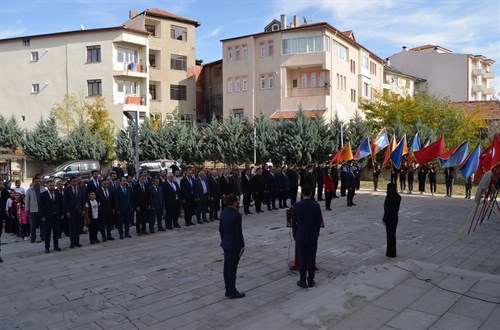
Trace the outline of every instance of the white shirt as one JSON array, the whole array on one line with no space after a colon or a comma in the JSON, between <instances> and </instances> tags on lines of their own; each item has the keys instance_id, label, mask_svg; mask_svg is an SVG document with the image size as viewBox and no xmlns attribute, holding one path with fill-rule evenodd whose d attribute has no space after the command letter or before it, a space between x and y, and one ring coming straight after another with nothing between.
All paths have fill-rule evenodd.
<instances>
[{"instance_id":1,"label":"white shirt","mask_svg":"<svg viewBox=\"0 0 500 330\"><path fill-rule=\"evenodd\" d=\"M98 219L98 202L95 200L91 201L89 200L85 205L85 206L88 210L89 207L91 210L92 218L90 219Z\"/></svg>"}]
</instances>

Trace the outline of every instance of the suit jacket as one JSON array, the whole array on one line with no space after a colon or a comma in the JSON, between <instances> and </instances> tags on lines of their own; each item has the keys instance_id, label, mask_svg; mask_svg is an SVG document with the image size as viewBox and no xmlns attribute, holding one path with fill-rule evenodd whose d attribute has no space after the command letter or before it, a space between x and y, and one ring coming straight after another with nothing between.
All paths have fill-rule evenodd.
<instances>
[{"instance_id":1,"label":"suit jacket","mask_svg":"<svg viewBox=\"0 0 500 330\"><path fill-rule=\"evenodd\" d=\"M165 207L168 208L173 207L176 203L180 203L181 198L182 200L181 190L179 186L176 181L172 181L172 182L176 188L175 192L169 182L168 179L166 182L162 183L163 192L165 201Z\"/></svg>"},{"instance_id":2,"label":"suit jacket","mask_svg":"<svg viewBox=\"0 0 500 330\"><path fill-rule=\"evenodd\" d=\"M214 177L210 176L209 176L207 180L208 183L209 197L211 197L215 198L220 197L221 193L219 181L219 179L215 179Z\"/></svg>"},{"instance_id":3,"label":"suit jacket","mask_svg":"<svg viewBox=\"0 0 500 330\"><path fill-rule=\"evenodd\" d=\"M82 212L84 209L84 205L86 198L85 194L85 190L79 185L76 186L77 191L77 195L74 194L73 188L70 184L69 186L65 188L63 202L64 200L64 213L70 213L70 217L73 218L81 216Z\"/></svg>"},{"instance_id":4,"label":"suit jacket","mask_svg":"<svg viewBox=\"0 0 500 330\"><path fill-rule=\"evenodd\" d=\"M254 194L259 194L261 197L264 191L264 182L263 175L254 175L252 179L252 189Z\"/></svg>"},{"instance_id":5,"label":"suit jacket","mask_svg":"<svg viewBox=\"0 0 500 330\"><path fill-rule=\"evenodd\" d=\"M322 217L320 206L316 201L309 199L305 199L294 204L292 210L292 223L293 235L296 241L317 241L319 234L321 225Z\"/></svg>"},{"instance_id":6,"label":"suit jacket","mask_svg":"<svg viewBox=\"0 0 500 330\"><path fill-rule=\"evenodd\" d=\"M221 195L228 195L232 193L233 191L233 185L231 181L232 179L229 177L221 176L219 180Z\"/></svg>"},{"instance_id":7,"label":"suit jacket","mask_svg":"<svg viewBox=\"0 0 500 330\"><path fill-rule=\"evenodd\" d=\"M123 214L132 210L134 206L133 205L131 188L126 185L125 184L126 189L125 193L120 185L116 190L115 188L114 195L114 200L115 210L121 214Z\"/></svg>"},{"instance_id":8,"label":"suit jacket","mask_svg":"<svg viewBox=\"0 0 500 330\"><path fill-rule=\"evenodd\" d=\"M194 194L195 198L200 199L202 198L204 194L203 190L202 181L200 178L196 178L198 179L194 180ZM208 179L205 179L203 180L207 191L207 196L208 198L209 190L209 186L207 180Z\"/></svg>"},{"instance_id":9,"label":"suit jacket","mask_svg":"<svg viewBox=\"0 0 500 330\"><path fill-rule=\"evenodd\" d=\"M88 182L86 187L87 197L90 192L97 192L95 191L103 185L101 183L98 179L97 182L98 180L97 186L95 183L93 179L91 178Z\"/></svg>"},{"instance_id":10,"label":"suit jacket","mask_svg":"<svg viewBox=\"0 0 500 330\"><path fill-rule=\"evenodd\" d=\"M243 194L251 194L253 190L252 183L253 179L250 177L248 177L244 174L243 173L241 180L241 185Z\"/></svg>"},{"instance_id":11,"label":"suit jacket","mask_svg":"<svg viewBox=\"0 0 500 330\"><path fill-rule=\"evenodd\" d=\"M229 250L238 251L242 248L245 247L243 234L242 231L242 219L241 215L238 210L232 207L226 207L221 213L220 217L219 230L221 241L220 246L225 250Z\"/></svg>"},{"instance_id":12,"label":"suit jacket","mask_svg":"<svg viewBox=\"0 0 500 330\"><path fill-rule=\"evenodd\" d=\"M132 191L134 207L137 208L139 207L141 211L145 211L148 209L149 203L149 193L147 185L144 182L143 187L145 189L142 189L140 183L138 183L133 186Z\"/></svg>"},{"instance_id":13,"label":"suit jacket","mask_svg":"<svg viewBox=\"0 0 500 330\"><path fill-rule=\"evenodd\" d=\"M107 190L108 194L108 197L106 198L103 187L101 187L96 190L96 200L98 201L99 205L99 214L105 216L103 217L108 217L112 216L114 207L114 191L109 186Z\"/></svg>"},{"instance_id":14,"label":"suit jacket","mask_svg":"<svg viewBox=\"0 0 500 330\"><path fill-rule=\"evenodd\" d=\"M153 185L148 189L149 196L148 201L149 199L149 204L152 210L163 210L165 202L165 199L162 187Z\"/></svg>"},{"instance_id":15,"label":"suit jacket","mask_svg":"<svg viewBox=\"0 0 500 330\"><path fill-rule=\"evenodd\" d=\"M189 178L185 177L181 180L181 191L182 199L185 201L190 202L194 201L195 196L194 193L195 180L192 176L191 178L191 182L193 183L190 184L188 179Z\"/></svg>"},{"instance_id":16,"label":"suit jacket","mask_svg":"<svg viewBox=\"0 0 500 330\"><path fill-rule=\"evenodd\" d=\"M53 219L60 219L64 211L63 206L63 202L61 194L56 190L53 191L54 196L54 200L52 200L51 196L48 190L43 192L40 196L40 203L39 212L40 218Z\"/></svg>"}]
</instances>

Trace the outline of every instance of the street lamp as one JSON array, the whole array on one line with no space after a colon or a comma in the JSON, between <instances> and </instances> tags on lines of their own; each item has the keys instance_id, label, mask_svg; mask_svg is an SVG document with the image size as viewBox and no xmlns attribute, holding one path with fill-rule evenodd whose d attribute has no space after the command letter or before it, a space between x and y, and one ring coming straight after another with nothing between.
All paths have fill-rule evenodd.
<instances>
[{"instance_id":1,"label":"street lamp","mask_svg":"<svg viewBox=\"0 0 500 330\"><path fill-rule=\"evenodd\" d=\"M140 170L139 165L139 118L138 111L135 111L135 118L133 118L131 114L127 111L123 111L123 113L130 121L134 122L134 149L135 151L134 164L136 171L136 175L138 175Z\"/></svg>"}]
</instances>

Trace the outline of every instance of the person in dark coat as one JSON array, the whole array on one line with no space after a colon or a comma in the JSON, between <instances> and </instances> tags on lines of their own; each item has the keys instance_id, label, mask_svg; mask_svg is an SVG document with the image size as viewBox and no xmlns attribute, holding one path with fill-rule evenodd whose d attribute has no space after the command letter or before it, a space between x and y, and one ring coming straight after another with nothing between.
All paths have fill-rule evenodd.
<instances>
[{"instance_id":1,"label":"person in dark coat","mask_svg":"<svg viewBox=\"0 0 500 330\"><path fill-rule=\"evenodd\" d=\"M452 197L453 183L454 185L455 175L455 171L454 167L447 167L444 172L445 176L446 192L446 196L448 197Z\"/></svg>"},{"instance_id":2,"label":"person in dark coat","mask_svg":"<svg viewBox=\"0 0 500 330\"><path fill-rule=\"evenodd\" d=\"M381 172L380 165L377 163L374 164L373 175L373 179L374 191L378 191L378 185L379 177Z\"/></svg>"},{"instance_id":3,"label":"person in dark coat","mask_svg":"<svg viewBox=\"0 0 500 330\"><path fill-rule=\"evenodd\" d=\"M356 205L353 201L354 196L355 194L356 182L356 178L354 174L350 168L346 173L346 178L347 198L347 206L351 207Z\"/></svg>"},{"instance_id":4,"label":"person in dark coat","mask_svg":"<svg viewBox=\"0 0 500 330\"><path fill-rule=\"evenodd\" d=\"M193 173L191 169L187 169L186 175L181 181L181 191L182 199L184 210L184 214L185 222L186 226L196 225L192 222L192 218L195 213L195 209L196 205L195 203L194 186L195 184L194 179L192 176Z\"/></svg>"},{"instance_id":5,"label":"person in dark coat","mask_svg":"<svg viewBox=\"0 0 500 330\"><path fill-rule=\"evenodd\" d=\"M256 170L256 174L253 176L252 181L252 186L253 196L255 204L255 209L256 213L260 213L263 212L261 207L262 205L263 198L264 192L264 181L262 173L262 170L259 166Z\"/></svg>"},{"instance_id":6,"label":"person in dark coat","mask_svg":"<svg viewBox=\"0 0 500 330\"><path fill-rule=\"evenodd\" d=\"M419 191L421 195L422 194L425 192L425 183L427 176L428 172L428 168L427 165L424 165L419 167L417 176L418 176Z\"/></svg>"},{"instance_id":7,"label":"person in dark coat","mask_svg":"<svg viewBox=\"0 0 500 330\"><path fill-rule=\"evenodd\" d=\"M406 160L402 160L402 162L399 175L400 185L400 191L404 193L406 189L407 173L408 175L409 168Z\"/></svg>"},{"instance_id":8,"label":"person in dark coat","mask_svg":"<svg viewBox=\"0 0 500 330\"><path fill-rule=\"evenodd\" d=\"M174 228L181 228L178 222L180 211L182 195L181 197L181 190L178 184L174 179L173 173L169 172L166 177L167 177L167 181L162 184L163 191L165 200L165 211L166 229L171 230Z\"/></svg>"},{"instance_id":9,"label":"person in dark coat","mask_svg":"<svg viewBox=\"0 0 500 330\"><path fill-rule=\"evenodd\" d=\"M266 196L267 208L269 211L278 209L275 202L276 200L277 182L275 177L274 168L271 166L269 166L267 171L263 171L264 183L264 193Z\"/></svg>"},{"instance_id":10,"label":"person in dark coat","mask_svg":"<svg viewBox=\"0 0 500 330\"><path fill-rule=\"evenodd\" d=\"M337 194L336 193L338 187L339 179L339 172L336 163L333 163L331 169L331 173L333 180L334 188L332 198L338 198Z\"/></svg>"},{"instance_id":11,"label":"person in dark coat","mask_svg":"<svg viewBox=\"0 0 500 330\"><path fill-rule=\"evenodd\" d=\"M70 179L70 184L64 191L64 210L67 221L68 221L70 238L70 248L81 247L80 240L79 236L83 229L83 221L85 213L84 206L85 201L86 197L85 195L85 191L78 183L78 178L75 176Z\"/></svg>"},{"instance_id":12,"label":"person in dark coat","mask_svg":"<svg viewBox=\"0 0 500 330\"><path fill-rule=\"evenodd\" d=\"M238 210L239 204L239 198L234 194L226 195L226 207L221 213L219 227L219 231L221 239L221 246L224 252L224 265L223 274L225 285L225 296L231 299L243 298L246 294L239 292L236 288L236 279L237 267L240 259L244 252L245 245L242 230L242 217Z\"/></svg>"},{"instance_id":13,"label":"person in dark coat","mask_svg":"<svg viewBox=\"0 0 500 330\"><path fill-rule=\"evenodd\" d=\"M136 231L138 236L142 236L144 234L149 234L146 230L146 223L149 222L149 195L148 188L146 182L146 178L145 174L141 174L138 183L133 186L132 190L133 202L135 210L136 218Z\"/></svg>"},{"instance_id":14,"label":"person in dark coat","mask_svg":"<svg viewBox=\"0 0 500 330\"><path fill-rule=\"evenodd\" d=\"M321 163L316 167L315 172L316 181L317 187L317 200L322 202L323 198L324 180L324 175L325 167L324 169L325 164Z\"/></svg>"},{"instance_id":15,"label":"person in dark coat","mask_svg":"<svg viewBox=\"0 0 500 330\"><path fill-rule=\"evenodd\" d=\"M148 189L149 196L148 200L149 204L149 225L150 233L155 233L154 227L155 225L155 220L157 221L158 231L165 231L166 229L162 226L164 207L165 200L162 187L160 187L160 177L156 177L152 179L153 185Z\"/></svg>"},{"instance_id":16,"label":"person in dark coat","mask_svg":"<svg viewBox=\"0 0 500 330\"><path fill-rule=\"evenodd\" d=\"M99 231L101 232L103 242L106 242L108 240L114 240L111 233L113 220L114 210L114 200L113 189L110 188L110 180L106 179L102 181L101 187L96 190L96 199L99 204L99 215L101 218Z\"/></svg>"},{"instance_id":17,"label":"person in dark coat","mask_svg":"<svg viewBox=\"0 0 500 330\"><path fill-rule=\"evenodd\" d=\"M408 168L407 180L408 182L408 192L411 194L413 190L414 172L415 174L416 168L415 161L412 161Z\"/></svg>"},{"instance_id":18,"label":"person in dark coat","mask_svg":"<svg viewBox=\"0 0 500 330\"><path fill-rule=\"evenodd\" d=\"M430 191L432 196L436 193L437 185L437 169L435 164L433 163L430 164L428 175L430 187Z\"/></svg>"},{"instance_id":19,"label":"person in dark coat","mask_svg":"<svg viewBox=\"0 0 500 330\"><path fill-rule=\"evenodd\" d=\"M50 249L51 233L53 233L53 245L55 251L61 251L59 244L59 240L61 224L61 221L64 217L64 213L62 196L55 190L55 182L52 180L48 180L47 185L48 189L40 194L40 207L39 209L41 221L45 223L46 232L45 233L45 253L50 253Z\"/></svg>"},{"instance_id":20,"label":"person in dark coat","mask_svg":"<svg viewBox=\"0 0 500 330\"><path fill-rule=\"evenodd\" d=\"M340 188L341 196L342 197L346 196L347 186L347 178L348 174L350 171L350 165L344 161L343 160L340 166L340 178L341 184Z\"/></svg>"},{"instance_id":21,"label":"person in dark coat","mask_svg":"<svg viewBox=\"0 0 500 330\"><path fill-rule=\"evenodd\" d=\"M253 189L252 184L252 178L250 173L250 169L245 169L242 175L241 180L241 184L243 196L243 200L244 214L247 215L252 214L252 213L249 208L250 206Z\"/></svg>"},{"instance_id":22,"label":"person in dark coat","mask_svg":"<svg viewBox=\"0 0 500 330\"><path fill-rule=\"evenodd\" d=\"M298 259L300 270L300 278L297 285L303 288L314 286L316 252L322 219L322 215L320 205L312 199L312 194L314 190L313 186L304 185L302 189L303 200L294 204L292 211L292 226L293 236L296 242L296 248L298 255Z\"/></svg>"},{"instance_id":23,"label":"person in dark coat","mask_svg":"<svg viewBox=\"0 0 500 330\"><path fill-rule=\"evenodd\" d=\"M280 209L287 208L288 206L286 201L288 197L289 193L289 184L288 177L286 174L286 166L282 166L280 169L278 166L275 176L276 188L278 201L279 201L278 206Z\"/></svg>"},{"instance_id":24,"label":"person in dark coat","mask_svg":"<svg viewBox=\"0 0 500 330\"><path fill-rule=\"evenodd\" d=\"M116 225L120 236L120 239L124 239L124 237L130 238L132 237L129 232L131 219L134 209L131 189L128 185L126 176L119 179L120 184L116 190L114 191L115 209L117 217L117 221Z\"/></svg>"},{"instance_id":25,"label":"person in dark coat","mask_svg":"<svg viewBox=\"0 0 500 330\"><path fill-rule=\"evenodd\" d=\"M396 230L398 222L398 214L401 200L401 196L397 193L397 185L394 183L388 183L387 188L387 193L386 198L384 204L384 209L383 222L386 228L387 242L386 256L392 258L396 257Z\"/></svg>"},{"instance_id":26,"label":"person in dark coat","mask_svg":"<svg viewBox=\"0 0 500 330\"><path fill-rule=\"evenodd\" d=\"M195 210L196 208L196 216L198 225L199 224L211 222L207 219L208 201L209 189L205 171L201 170L198 174L198 178L194 180L194 193L196 205Z\"/></svg>"},{"instance_id":27,"label":"person in dark coat","mask_svg":"<svg viewBox=\"0 0 500 330\"><path fill-rule=\"evenodd\" d=\"M97 170L92 170L91 173L91 177L87 183L86 188L86 195L87 197L90 192L96 192L96 191L101 185L101 183L98 178L99 174L99 171Z\"/></svg>"},{"instance_id":28,"label":"person in dark coat","mask_svg":"<svg viewBox=\"0 0 500 330\"><path fill-rule=\"evenodd\" d=\"M299 177L297 171L293 168L295 167L291 166L287 168L286 174L288 178L289 184L289 194L290 202L292 206L296 203L297 199L298 189L298 179Z\"/></svg>"},{"instance_id":29,"label":"person in dark coat","mask_svg":"<svg viewBox=\"0 0 500 330\"><path fill-rule=\"evenodd\" d=\"M225 208L224 200L225 202L225 196L229 195L234 192L233 191L233 186L232 180L233 180L230 175L229 170L224 170L222 177L219 179L219 183L221 196L221 209Z\"/></svg>"},{"instance_id":30,"label":"person in dark coat","mask_svg":"<svg viewBox=\"0 0 500 330\"><path fill-rule=\"evenodd\" d=\"M210 221L219 220L218 213L220 206L221 191L219 182L220 178L217 170L212 170L211 174L207 180L208 184L209 196L209 217Z\"/></svg>"}]
</instances>

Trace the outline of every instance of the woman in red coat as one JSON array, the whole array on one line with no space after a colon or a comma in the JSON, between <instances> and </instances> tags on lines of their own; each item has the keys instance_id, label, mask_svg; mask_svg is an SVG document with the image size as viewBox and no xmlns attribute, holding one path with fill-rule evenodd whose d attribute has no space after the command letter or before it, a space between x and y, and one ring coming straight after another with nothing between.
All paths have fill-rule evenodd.
<instances>
[{"instance_id":1,"label":"woman in red coat","mask_svg":"<svg viewBox=\"0 0 500 330\"><path fill-rule=\"evenodd\" d=\"M328 169L325 171L324 180L325 198L325 202L326 210L331 211L331 202L333 197L333 193L335 189L333 178L329 170Z\"/></svg>"}]
</instances>

